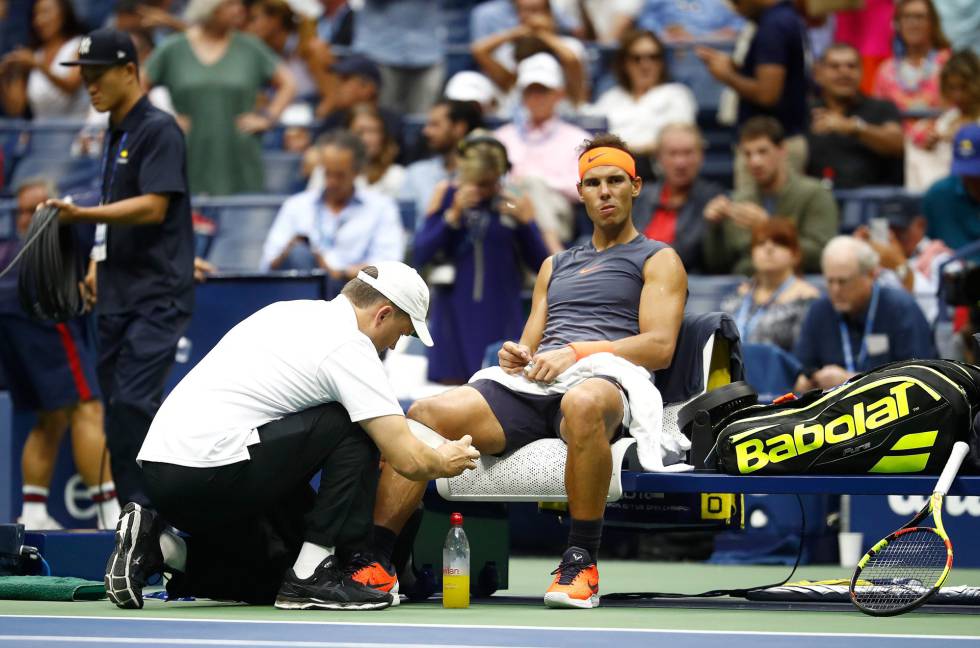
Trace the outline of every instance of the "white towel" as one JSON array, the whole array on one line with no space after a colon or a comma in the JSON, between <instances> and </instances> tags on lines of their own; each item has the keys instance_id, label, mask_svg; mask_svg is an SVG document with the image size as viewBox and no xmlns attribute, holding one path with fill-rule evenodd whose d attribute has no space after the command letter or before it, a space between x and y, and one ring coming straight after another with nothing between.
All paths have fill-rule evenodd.
<instances>
[{"instance_id":1,"label":"white towel","mask_svg":"<svg viewBox=\"0 0 980 648\"><path fill-rule=\"evenodd\" d=\"M663 403L660 393L650 379L650 373L645 369L611 353L604 352L591 355L578 361L558 376L555 382L548 384L531 381L521 375L512 375L505 372L498 366L490 367L479 371L471 377L470 382L482 379L493 380L514 391L542 395L562 394L587 379L598 376L607 376L617 381L626 393L626 410L624 414L624 423L630 434L637 442L638 457L644 470L652 472L678 472L694 470L692 466L683 463L691 443L681 432L665 433L663 425Z\"/></svg>"}]
</instances>

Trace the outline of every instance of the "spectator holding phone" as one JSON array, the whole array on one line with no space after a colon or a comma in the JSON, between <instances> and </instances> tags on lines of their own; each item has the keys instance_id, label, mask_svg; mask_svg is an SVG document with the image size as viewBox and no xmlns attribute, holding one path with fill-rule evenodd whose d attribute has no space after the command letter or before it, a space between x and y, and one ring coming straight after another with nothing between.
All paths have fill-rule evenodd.
<instances>
[{"instance_id":1,"label":"spectator holding phone","mask_svg":"<svg viewBox=\"0 0 980 648\"><path fill-rule=\"evenodd\" d=\"M434 286L430 326L435 344L429 352L428 378L446 384L463 384L480 368L487 346L500 340L519 338L523 327L524 313L520 296L526 269L535 273L549 254L535 220L534 205L527 193L519 196L503 188L502 182L509 167L506 148L487 131L475 130L462 142L457 162L458 180L443 182L436 190L429 213L414 241L414 264L421 268L433 262L450 262L454 269L454 280Z\"/></svg>"},{"instance_id":2,"label":"spectator holding phone","mask_svg":"<svg viewBox=\"0 0 980 648\"><path fill-rule=\"evenodd\" d=\"M366 165L366 152L361 139L348 131L335 131L324 136L319 143L325 185L323 189L308 190L289 198L283 203L264 244L261 265L262 270L291 269L323 269L335 280L348 280L356 276L361 268L382 261L399 261L404 255L404 234L397 205L393 199L371 189L358 188L354 180Z\"/></svg>"}]
</instances>

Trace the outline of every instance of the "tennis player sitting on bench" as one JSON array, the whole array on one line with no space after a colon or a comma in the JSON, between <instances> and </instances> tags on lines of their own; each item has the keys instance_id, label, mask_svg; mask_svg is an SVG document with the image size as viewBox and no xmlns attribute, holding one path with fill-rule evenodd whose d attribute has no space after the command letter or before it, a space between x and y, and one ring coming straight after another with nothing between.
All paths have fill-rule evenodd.
<instances>
[{"instance_id":1,"label":"tennis player sitting on bench","mask_svg":"<svg viewBox=\"0 0 980 648\"><path fill-rule=\"evenodd\" d=\"M641 179L635 175L635 162L621 139L605 133L586 143L579 161L579 192L595 230L590 244L574 247L546 259L538 274L529 315L520 342L507 341L498 355L501 369L512 375L523 374L526 380L550 383L579 359L598 352L610 352L651 371L667 367L672 357L683 316L687 287L686 273L676 252L663 243L647 239L635 229L631 217L632 203L641 190ZM612 380L593 376L554 396L532 395L511 390L492 380L479 380L414 404L407 415L451 440L470 434L479 451L495 455L514 450L542 438L560 436L569 447L565 478L571 522L568 544L544 601L550 607L595 608L599 603L596 560L612 467L610 443L623 434L628 402L622 388ZM426 484L412 482L384 468L375 510L375 541L371 555L353 579L387 589L398 584L390 560L396 537L420 502Z\"/></svg>"},{"instance_id":2,"label":"tennis player sitting on bench","mask_svg":"<svg viewBox=\"0 0 980 648\"><path fill-rule=\"evenodd\" d=\"M433 344L424 323L430 294L416 270L394 261L363 268L333 301L305 300L278 302L257 312L230 330L173 390L156 415L139 455L148 494L161 515L134 503L127 504L116 530L116 546L107 564L105 583L109 598L122 609L143 607L142 588L149 577L164 570L173 574L167 588L170 596L192 596L266 604L287 609L378 609L397 603L397 593L380 592L351 581L336 553L368 541L379 474L379 447L390 467L411 480L459 475L480 457L467 436L433 450L411 434L378 355L414 331L427 346ZM190 535L186 541L163 527L162 517ZM309 481L319 471L320 487L315 495Z\"/></svg>"}]
</instances>

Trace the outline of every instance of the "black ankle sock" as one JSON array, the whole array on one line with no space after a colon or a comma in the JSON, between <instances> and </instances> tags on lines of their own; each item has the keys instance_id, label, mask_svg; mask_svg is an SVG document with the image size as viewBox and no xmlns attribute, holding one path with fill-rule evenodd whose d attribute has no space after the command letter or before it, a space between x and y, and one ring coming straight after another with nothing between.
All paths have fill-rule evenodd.
<instances>
[{"instance_id":1,"label":"black ankle sock","mask_svg":"<svg viewBox=\"0 0 980 648\"><path fill-rule=\"evenodd\" d=\"M570 530L568 538L568 547L577 547L588 550L593 561L596 561L601 539L603 520L602 518L594 520L579 520L572 518L570 525Z\"/></svg>"},{"instance_id":2,"label":"black ankle sock","mask_svg":"<svg viewBox=\"0 0 980 648\"><path fill-rule=\"evenodd\" d=\"M375 552L379 558L383 558L386 563L390 563L397 539L398 535L386 527L374 525L373 532L373 541L372 545Z\"/></svg>"}]
</instances>

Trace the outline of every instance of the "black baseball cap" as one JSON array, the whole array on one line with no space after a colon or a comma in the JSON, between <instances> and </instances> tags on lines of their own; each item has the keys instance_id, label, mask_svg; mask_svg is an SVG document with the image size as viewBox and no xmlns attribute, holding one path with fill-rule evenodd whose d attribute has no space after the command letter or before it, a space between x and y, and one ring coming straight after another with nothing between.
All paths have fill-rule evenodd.
<instances>
[{"instance_id":1,"label":"black baseball cap","mask_svg":"<svg viewBox=\"0 0 980 648\"><path fill-rule=\"evenodd\" d=\"M63 62L63 66L113 66L124 65L130 62L138 65L138 59L134 43L130 35L126 32L109 28L103 28L92 31L81 39L78 50L78 60Z\"/></svg>"}]
</instances>

